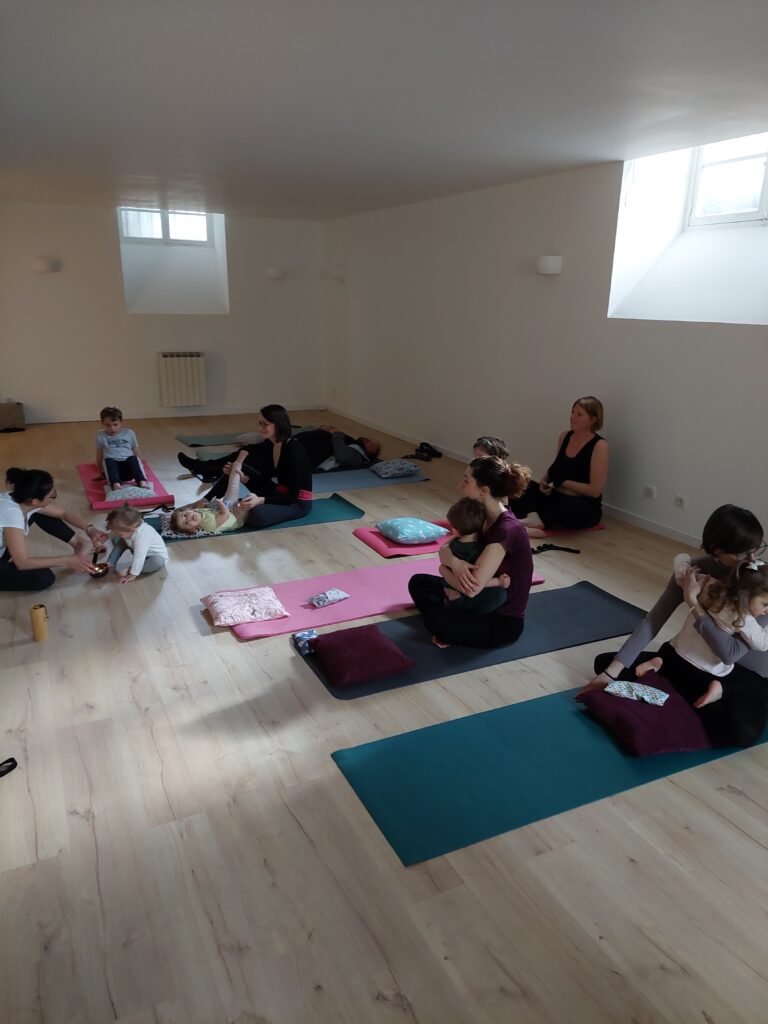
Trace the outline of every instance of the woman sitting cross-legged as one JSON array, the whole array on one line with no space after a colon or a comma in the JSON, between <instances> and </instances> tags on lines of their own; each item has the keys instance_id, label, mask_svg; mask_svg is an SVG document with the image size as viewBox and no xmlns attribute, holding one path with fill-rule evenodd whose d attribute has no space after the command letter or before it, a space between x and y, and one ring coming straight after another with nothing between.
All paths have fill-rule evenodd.
<instances>
[{"instance_id":1,"label":"woman sitting cross-legged","mask_svg":"<svg viewBox=\"0 0 768 1024\"><path fill-rule=\"evenodd\" d=\"M603 404L593 396L586 396L576 400L571 410L569 431L563 432L559 437L556 457L543 478L537 483L531 482L522 496L510 502L510 508L524 523L531 538L545 536L544 531L551 528L584 529L597 525L602 517L602 493L607 479L608 465L608 443L597 432L603 425Z\"/></svg>"},{"instance_id":2,"label":"woman sitting cross-legged","mask_svg":"<svg viewBox=\"0 0 768 1024\"><path fill-rule=\"evenodd\" d=\"M240 474L243 482L252 493L239 501L238 508L248 510L245 525L258 528L305 517L312 509L312 471L308 455L295 436L291 436L290 419L285 407L271 403L260 410L258 424L266 443L260 444L249 454ZM227 464L224 474L205 496L206 501L223 497L227 492L231 464Z\"/></svg>"},{"instance_id":3,"label":"woman sitting cross-legged","mask_svg":"<svg viewBox=\"0 0 768 1024\"><path fill-rule=\"evenodd\" d=\"M52 476L44 470L24 470L8 469L7 480L12 487L10 492L0 494L0 591L35 591L47 588L55 582L54 567L66 567L88 574L94 571L89 560L80 546L74 554L54 556L31 556L28 552L26 539L32 514L54 508L57 495ZM99 537L105 536L98 531Z\"/></svg>"},{"instance_id":4,"label":"woman sitting cross-legged","mask_svg":"<svg viewBox=\"0 0 768 1024\"><path fill-rule=\"evenodd\" d=\"M516 498L523 492L530 479L530 471L525 467L495 458L475 458L466 468L459 490L465 496L480 501L485 509L485 523L482 535L483 549L473 566L447 552L441 559L441 577L419 573L409 580L409 592L437 646L459 645L482 648L492 648L513 643L522 633L533 571L533 563L528 536L523 525L503 504L503 497ZM456 606L458 602L446 600L445 584L469 598L477 595L492 578L503 575L510 577L504 604L491 614Z\"/></svg>"}]
</instances>

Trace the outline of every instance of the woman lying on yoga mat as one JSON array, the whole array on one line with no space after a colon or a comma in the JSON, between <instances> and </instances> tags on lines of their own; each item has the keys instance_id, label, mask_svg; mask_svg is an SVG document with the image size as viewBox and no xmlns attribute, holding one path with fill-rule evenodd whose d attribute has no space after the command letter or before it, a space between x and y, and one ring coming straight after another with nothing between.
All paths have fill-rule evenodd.
<instances>
[{"instance_id":1,"label":"woman lying on yoga mat","mask_svg":"<svg viewBox=\"0 0 768 1024\"><path fill-rule=\"evenodd\" d=\"M523 495L510 503L510 508L524 523L530 537L544 537L544 530L552 528L583 529L598 525L602 515L601 497L607 479L608 463L608 444L597 432L603 425L603 406L595 396L586 396L576 400L571 410L570 429L559 436L556 458L538 484L532 481Z\"/></svg>"},{"instance_id":2,"label":"woman lying on yoga mat","mask_svg":"<svg viewBox=\"0 0 768 1024\"><path fill-rule=\"evenodd\" d=\"M74 534L64 522L64 511L54 505L57 495L53 480L49 473L41 470L23 470L14 468L8 470L6 479L13 489L9 492L0 494L0 591L34 591L47 588L56 582L52 567L67 567L86 573L93 571L90 561L83 552L84 544L80 542L72 555L33 557L28 554L26 539L31 518L34 514L54 509L56 514L49 519L51 523L62 523L66 530L57 532L55 527L46 531L70 543ZM94 548L102 543L101 538L107 539L99 530L93 533ZM46 528L48 522L38 524Z\"/></svg>"},{"instance_id":3,"label":"woman lying on yoga mat","mask_svg":"<svg viewBox=\"0 0 768 1024\"><path fill-rule=\"evenodd\" d=\"M475 458L466 469L459 490L464 496L478 500L484 505L486 516L482 540L485 546L475 564L471 565L451 554L445 554L440 570L442 578L418 573L409 581L409 592L437 646L459 645L482 648L491 648L513 643L521 636L533 571L533 563L528 536L523 526L503 504L503 497L516 498L523 492L530 479L529 468L495 458ZM505 603L496 611L486 614L453 606L456 602L446 602L444 581L452 588L469 597L477 595L491 578L505 573L510 580Z\"/></svg>"},{"instance_id":4,"label":"woman lying on yoga mat","mask_svg":"<svg viewBox=\"0 0 768 1024\"><path fill-rule=\"evenodd\" d=\"M751 747L761 738L768 718L768 652L753 650L738 635L725 632L699 604L705 574L717 580L728 580L745 563L755 561L765 548L762 525L750 511L733 505L724 505L714 511L704 526L701 545L706 554L695 558L679 584L673 575L656 604L618 652L599 655L593 664L596 675L578 695L577 699L590 690L603 689L616 678L633 679L637 666L655 657L658 652L649 652L644 649L684 600L695 616L694 628L721 662L735 666L722 681L722 699L697 709L712 743L716 745ZM668 645L663 645L664 664L661 672L692 706L701 696L701 681L691 678ZM768 615L761 615L755 619L764 628L768 623Z\"/></svg>"},{"instance_id":5,"label":"woman lying on yoga mat","mask_svg":"<svg viewBox=\"0 0 768 1024\"><path fill-rule=\"evenodd\" d=\"M313 471L330 471L336 469L350 469L365 468L378 459L382 444L376 439L363 436L351 437L332 424L300 431L294 435L308 454ZM205 480L217 480L224 471L224 467L237 456L237 451L218 459L207 460L195 459L180 451L176 456L183 468ZM260 444L247 444L243 446L250 456L254 456L258 461Z\"/></svg>"},{"instance_id":6,"label":"woman lying on yoga mat","mask_svg":"<svg viewBox=\"0 0 768 1024\"><path fill-rule=\"evenodd\" d=\"M282 405L270 404L260 410L258 424L266 442L255 446L242 467L241 479L252 493L239 501L238 508L248 510L245 522L248 526L259 528L305 517L312 510L312 471L308 455L295 436L291 437L291 426L288 413ZM206 501L226 495L231 464L227 464L223 475L204 497Z\"/></svg>"}]
</instances>

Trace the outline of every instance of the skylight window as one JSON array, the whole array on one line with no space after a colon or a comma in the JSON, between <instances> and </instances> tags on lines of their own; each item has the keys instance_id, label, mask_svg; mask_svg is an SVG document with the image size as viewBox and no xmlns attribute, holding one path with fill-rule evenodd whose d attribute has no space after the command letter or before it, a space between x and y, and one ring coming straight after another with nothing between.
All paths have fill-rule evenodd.
<instances>
[{"instance_id":1,"label":"skylight window","mask_svg":"<svg viewBox=\"0 0 768 1024\"><path fill-rule=\"evenodd\" d=\"M766 178L766 166L768 159L768 132L706 145L695 151L689 224L694 226L751 221L764 221L768 219L768 182Z\"/></svg>"},{"instance_id":2,"label":"skylight window","mask_svg":"<svg viewBox=\"0 0 768 1024\"><path fill-rule=\"evenodd\" d=\"M120 207L118 211L121 237L124 241L175 244L209 245L212 241L212 235L210 214L193 211L152 209Z\"/></svg>"}]
</instances>

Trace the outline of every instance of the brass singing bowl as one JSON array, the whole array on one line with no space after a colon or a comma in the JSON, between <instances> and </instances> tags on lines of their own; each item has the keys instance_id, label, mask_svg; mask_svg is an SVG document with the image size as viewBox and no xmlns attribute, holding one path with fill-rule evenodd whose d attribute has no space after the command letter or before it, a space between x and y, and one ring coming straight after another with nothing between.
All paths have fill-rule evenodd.
<instances>
[{"instance_id":1,"label":"brass singing bowl","mask_svg":"<svg viewBox=\"0 0 768 1024\"><path fill-rule=\"evenodd\" d=\"M107 575L110 567L108 563L97 563L91 567L91 575L95 578L101 578Z\"/></svg>"}]
</instances>

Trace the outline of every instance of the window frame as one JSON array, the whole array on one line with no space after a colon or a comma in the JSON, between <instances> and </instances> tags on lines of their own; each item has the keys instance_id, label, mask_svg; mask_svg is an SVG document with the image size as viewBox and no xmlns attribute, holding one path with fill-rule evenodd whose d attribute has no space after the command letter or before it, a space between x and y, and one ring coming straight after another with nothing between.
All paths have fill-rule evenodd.
<instances>
[{"instance_id":1,"label":"window frame","mask_svg":"<svg viewBox=\"0 0 768 1024\"><path fill-rule=\"evenodd\" d=\"M174 208L163 209L156 207L118 206L117 211L118 226L121 242L132 244L141 244L173 246L214 247L212 214L207 211L182 210ZM129 235L124 234L122 210L134 212L156 212L160 213L162 238L153 238ZM169 224L169 213L203 215L206 219L207 240L183 239L175 239L170 237Z\"/></svg>"},{"instance_id":2,"label":"window frame","mask_svg":"<svg viewBox=\"0 0 768 1024\"><path fill-rule=\"evenodd\" d=\"M689 184L687 228L697 228L718 226L745 225L765 226L768 222L768 150L730 159L719 160L706 164L707 167L728 164L733 164L762 157L764 161L763 181L758 209L752 212L734 212L701 216L694 215L701 173L704 167L703 146L693 148L692 169Z\"/></svg>"}]
</instances>

